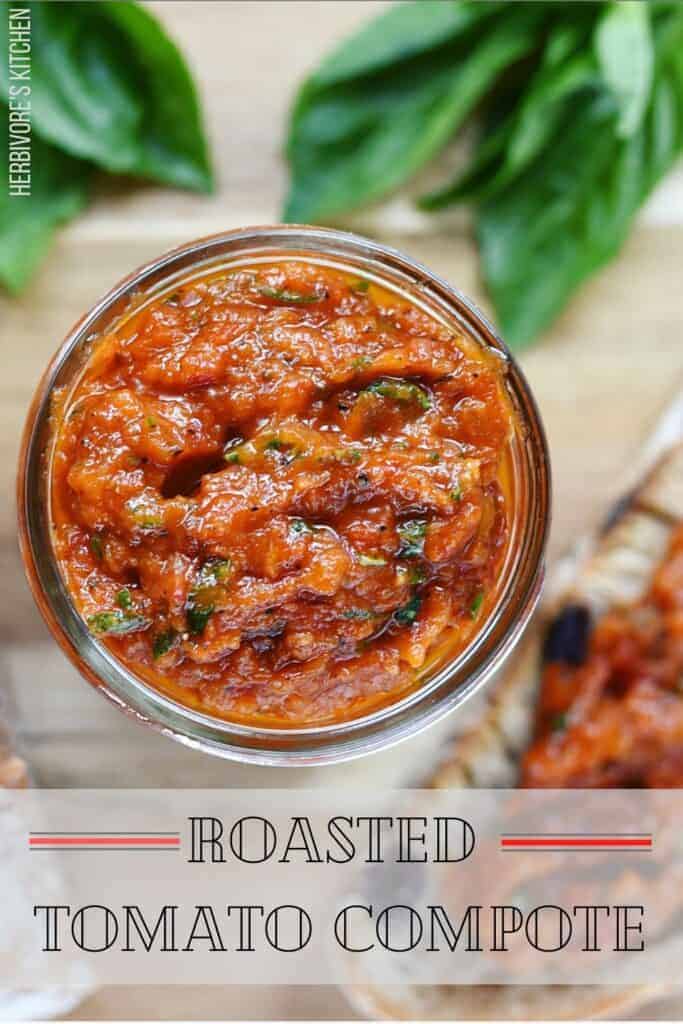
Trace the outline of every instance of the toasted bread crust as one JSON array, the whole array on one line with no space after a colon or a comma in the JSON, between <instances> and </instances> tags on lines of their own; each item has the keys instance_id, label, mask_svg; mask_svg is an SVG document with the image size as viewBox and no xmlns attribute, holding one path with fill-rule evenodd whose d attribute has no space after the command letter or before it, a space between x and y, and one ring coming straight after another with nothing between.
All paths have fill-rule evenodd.
<instances>
[{"instance_id":1,"label":"toasted bread crust","mask_svg":"<svg viewBox=\"0 0 683 1024\"><path fill-rule=\"evenodd\" d=\"M423 784L430 788L505 788L517 786L519 760L531 737L540 676L542 639L550 622L567 603L584 602L595 615L641 598L647 589L654 570L665 553L673 528L683 517L683 443L670 447L645 474L641 483L617 503L601 530L580 542L575 551L560 562L533 632L525 639L487 701L477 722L465 733L450 741ZM388 1019L532 1020L566 1020L623 1015L668 990L668 986L402 986L374 985L366 981L346 987L355 1006L369 1017Z\"/></svg>"}]
</instances>

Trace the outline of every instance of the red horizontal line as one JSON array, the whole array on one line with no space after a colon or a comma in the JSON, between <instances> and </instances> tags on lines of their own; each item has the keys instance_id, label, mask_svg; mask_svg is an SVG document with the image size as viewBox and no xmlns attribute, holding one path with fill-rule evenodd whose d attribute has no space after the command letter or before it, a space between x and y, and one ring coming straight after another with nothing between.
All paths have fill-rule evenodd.
<instances>
[{"instance_id":1,"label":"red horizontal line","mask_svg":"<svg viewBox=\"0 0 683 1024\"><path fill-rule=\"evenodd\" d=\"M82 836L71 835L67 836L29 836L29 846L80 846L84 847L93 846L179 846L181 840L177 837L161 836L157 837L147 836Z\"/></svg>"},{"instance_id":2,"label":"red horizontal line","mask_svg":"<svg viewBox=\"0 0 683 1024\"><path fill-rule=\"evenodd\" d=\"M547 837L511 838L502 837L500 846L507 847L525 847L584 848L596 847L631 848L635 847L648 848L652 847L652 838L637 838L621 837L617 838L605 837L575 838L551 838Z\"/></svg>"},{"instance_id":3,"label":"red horizontal line","mask_svg":"<svg viewBox=\"0 0 683 1024\"><path fill-rule=\"evenodd\" d=\"M91 831L77 830L73 831L61 830L53 830L49 831L33 831L29 832L29 836L68 836L68 835L89 837L96 836L151 836L155 837L166 836L179 836L180 832L174 831L146 830L148 831L129 830L107 831Z\"/></svg>"}]
</instances>

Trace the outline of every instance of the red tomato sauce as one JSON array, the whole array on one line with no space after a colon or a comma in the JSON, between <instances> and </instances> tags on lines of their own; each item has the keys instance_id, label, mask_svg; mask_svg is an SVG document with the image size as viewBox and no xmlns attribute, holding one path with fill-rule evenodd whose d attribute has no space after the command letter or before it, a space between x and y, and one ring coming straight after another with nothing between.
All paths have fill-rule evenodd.
<instances>
[{"instance_id":1,"label":"red tomato sauce","mask_svg":"<svg viewBox=\"0 0 683 1024\"><path fill-rule=\"evenodd\" d=\"M215 716L266 726L291 727L349 719L394 701L416 685L430 667L466 648L486 613L507 546L509 514L509 445L513 423L498 356L437 321L394 292L340 270L293 259L190 280L136 310L95 342L80 381L56 412L51 491L54 545L69 592L90 629L134 673L176 700Z\"/></svg>"}]
</instances>

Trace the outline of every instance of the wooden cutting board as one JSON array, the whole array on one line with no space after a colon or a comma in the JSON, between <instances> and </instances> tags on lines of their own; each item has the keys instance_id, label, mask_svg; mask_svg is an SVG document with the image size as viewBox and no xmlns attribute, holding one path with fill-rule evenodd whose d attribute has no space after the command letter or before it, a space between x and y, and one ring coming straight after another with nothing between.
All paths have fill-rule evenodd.
<instances>
[{"instance_id":1,"label":"wooden cutting board","mask_svg":"<svg viewBox=\"0 0 683 1024\"><path fill-rule=\"evenodd\" d=\"M218 191L210 199L146 187L134 191L109 185L83 217L63 231L47 263L23 297L12 302L0 297L0 339L4 361L0 382L0 578L4 583L0 616L0 686L12 708L23 749L41 786L241 786L352 785L366 781L395 783L408 759L417 763L435 743L435 730L385 754L337 768L290 772L245 768L189 751L129 722L81 681L50 640L27 591L17 554L13 492L16 457L24 415L41 370L72 322L120 277L145 260L190 238L238 226L277 221L287 178L281 155L286 109L298 81L338 37L385 5L372 2L159 2L150 4L188 55L202 94L218 177ZM536 393L549 435L555 478L555 513L551 553L556 553L598 516L616 475L622 472L683 376L683 174L674 174L643 215L619 261L587 285L541 343L524 355L522 362ZM85 1003L78 1014L88 1018L348 1017L350 1012L339 992L321 989L170 988L104 989ZM476 255L465 219L459 216L433 221L415 216L399 201L371 218L358 218L351 226L367 230L432 267L487 308L477 274ZM458 731L472 718L467 708L439 731Z\"/></svg>"}]
</instances>

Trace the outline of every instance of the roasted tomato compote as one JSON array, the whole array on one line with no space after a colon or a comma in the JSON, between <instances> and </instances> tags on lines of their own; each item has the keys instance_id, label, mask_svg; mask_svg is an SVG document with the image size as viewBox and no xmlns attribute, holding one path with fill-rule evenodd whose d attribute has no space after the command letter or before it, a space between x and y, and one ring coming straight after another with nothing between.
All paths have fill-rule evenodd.
<instances>
[{"instance_id":1,"label":"roasted tomato compote","mask_svg":"<svg viewBox=\"0 0 683 1024\"><path fill-rule=\"evenodd\" d=\"M56 400L51 495L54 545L68 589L89 627L132 672L176 700L211 714L249 723L290 728L354 718L400 698L433 665L465 648L482 621L504 557L510 513L508 451L513 424L498 355L449 329L397 294L340 269L298 259L257 265L189 280L131 312L95 343L76 388Z\"/></svg>"}]
</instances>

